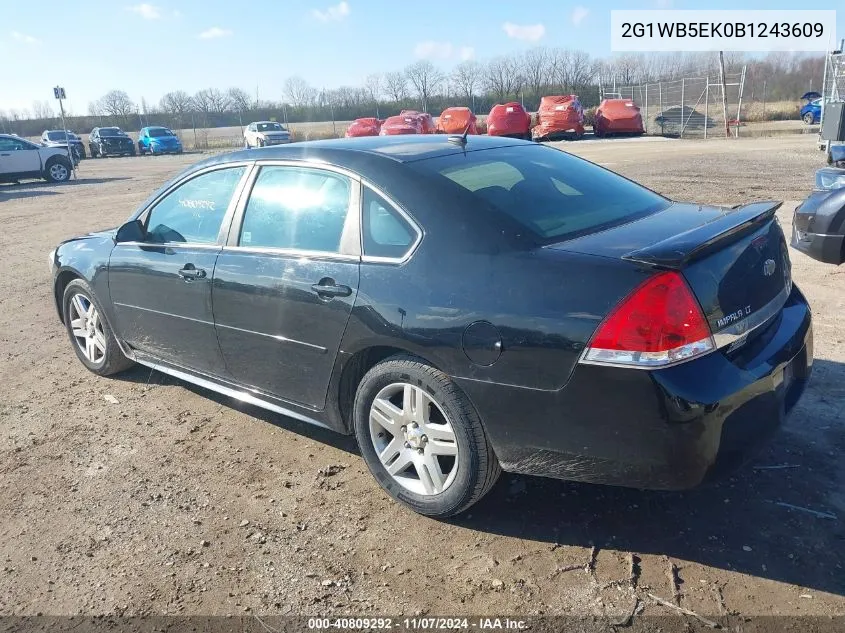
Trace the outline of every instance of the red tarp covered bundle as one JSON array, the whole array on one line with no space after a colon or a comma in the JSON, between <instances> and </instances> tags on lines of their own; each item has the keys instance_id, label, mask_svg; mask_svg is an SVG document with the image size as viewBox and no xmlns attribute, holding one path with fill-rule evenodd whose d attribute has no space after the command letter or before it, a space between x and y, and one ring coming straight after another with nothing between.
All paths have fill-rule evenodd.
<instances>
[{"instance_id":1,"label":"red tarp covered bundle","mask_svg":"<svg viewBox=\"0 0 845 633\"><path fill-rule=\"evenodd\" d=\"M598 136L615 133L629 133L642 134L644 130L640 109L630 100L622 99L606 99L601 102L595 113L594 133Z\"/></svg>"},{"instance_id":2,"label":"red tarp covered bundle","mask_svg":"<svg viewBox=\"0 0 845 633\"><path fill-rule=\"evenodd\" d=\"M344 136L346 137L378 136L382 124L382 120L375 118L360 118L353 121L349 126Z\"/></svg>"},{"instance_id":3,"label":"red tarp covered bundle","mask_svg":"<svg viewBox=\"0 0 845 633\"><path fill-rule=\"evenodd\" d=\"M439 118L437 126L437 131L441 133L452 134L462 134L466 131L470 134L478 134L476 123L476 117L469 107L449 107L443 111Z\"/></svg>"},{"instance_id":4,"label":"red tarp covered bundle","mask_svg":"<svg viewBox=\"0 0 845 633\"><path fill-rule=\"evenodd\" d=\"M384 122L381 127L380 135L415 134L430 134L434 132L434 124L433 119L430 114L411 110L402 110L399 115L387 118Z\"/></svg>"},{"instance_id":5,"label":"red tarp covered bundle","mask_svg":"<svg viewBox=\"0 0 845 633\"><path fill-rule=\"evenodd\" d=\"M508 136L524 138L530 138L530 116L518 102L511 102L504 104L498 104L494 105L489 114L486 122L487 126L487 134L495 136Z\"/></svg>"},{"instance_id":6,"label":"red tarp covered bundle","mask_svg":"<svg viewBox=\"0 0 845 633\"><path fill-rule=\"evenodd\" d=\"M559 134L574 133L577 137L584 134L584 117L583 108L577 95L564 95L562 96L546 96L542 97L538 113L539 124L534 128L533 133L534 138L543 138Z\"/></svg>"}]
</instances>

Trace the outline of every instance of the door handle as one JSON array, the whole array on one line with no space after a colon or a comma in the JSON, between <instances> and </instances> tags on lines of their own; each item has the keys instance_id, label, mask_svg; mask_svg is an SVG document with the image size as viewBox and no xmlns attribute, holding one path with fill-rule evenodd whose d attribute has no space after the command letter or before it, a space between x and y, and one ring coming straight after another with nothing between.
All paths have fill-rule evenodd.
<instances>
[{"instance_id":1,"label":"door handle","mask_svg":"<svg viewBox=\"0 0 845 633\"><path fill-rule=\"evenodd\" d=\"M10 156L10 154L8 153L4 153L0 154L0 156Z\"/></svg>"},{"instance_id":2,"label":"door handle","mask_svg":"<svg viewBox=\"0 0 845 633\"><path fill-rule=\"evenodd\" d=\"M186 281L191 281L197 279L202 279L206 277L206 272L204 269L200 269L196 268L193 264L187 263L183 268L178 271L178 274Z\"/></svg>"},{"instance_id":3,"label":"door handle","mask_svg":"<svg viewBox=\"0 0 845 633\"><path fill-rule=\"evenodd\" d=\"M312 290L321 298L342 297L350 296L352 292L351 288L345 285L336 284L334 280L330 278L322 278L320 282L311 286Z\"/></svg>"}]
</instances>

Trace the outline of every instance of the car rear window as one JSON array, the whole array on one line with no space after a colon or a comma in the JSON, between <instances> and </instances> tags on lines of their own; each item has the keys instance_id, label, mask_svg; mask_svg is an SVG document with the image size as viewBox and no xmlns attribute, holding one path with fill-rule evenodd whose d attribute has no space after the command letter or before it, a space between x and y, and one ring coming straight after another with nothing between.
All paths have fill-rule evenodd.
<instances>
[{"instance_id":1,"label":"car rear window","mask_svg":"<svg viewBox=\"0 0 845 633\"><path fill-rule=\"evenodd\" d=\"M658 194L608 170L564 152L540 145L522 145L448 155L409 163L412 168L434 174L470 192L495 210L508 216L532 232L542 241L548 243L569 239L629 222L667 207L671 203Z\"/></svg>"}]
</instances>

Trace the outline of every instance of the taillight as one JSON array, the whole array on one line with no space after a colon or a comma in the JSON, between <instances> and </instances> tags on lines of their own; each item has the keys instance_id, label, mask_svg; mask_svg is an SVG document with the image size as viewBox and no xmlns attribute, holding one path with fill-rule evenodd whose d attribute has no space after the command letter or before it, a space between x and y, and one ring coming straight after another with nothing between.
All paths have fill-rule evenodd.
<instances>
[{"instance_id":1,"label":"taillight","mask_svg":"<svg viewBox=\"0 0 845 633\"><path fill-rule=\"evenodd\" d=\"M594 334L580 362L628 366L635 368L654 368L688 360L714 350L715 346L709 326L698 303L680 273L672 271L657 274L644 282L611 311Z\"/></svg>"}]
</instances>

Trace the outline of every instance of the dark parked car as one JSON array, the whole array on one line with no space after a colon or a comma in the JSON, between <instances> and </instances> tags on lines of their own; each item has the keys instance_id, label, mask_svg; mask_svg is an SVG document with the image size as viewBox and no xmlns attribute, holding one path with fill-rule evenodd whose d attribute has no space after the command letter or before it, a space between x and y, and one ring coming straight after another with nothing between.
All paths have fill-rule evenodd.
<instances>
[{"instance_id":1,"label":"dark parked car","mask_svg":"<svg viewBox=\"0 0 845 633\"><path fill-rule=\"evenodd\" d=\"M814 190L804 202L796 208L793 220L792 246L816 260L837 265L845 263L845 168L827 167L816 171Z\"/></svg>"},{"instance_id":2,"label":"dark parked car","mask_svg":"<svg viewBox=\"0 0 845 633\"><path fill-rule=\"evenodd\" d=\"M84 144L78 135L68 130L45 130L41 136L41 144L47 147L66 147L70 145L71 150L75 155L77 161L86 158L86 153Z\"/></svg>"},{"instance_id":3,"label":"dark parked car","mask_svg":"<svg viewBox=\"0 0 845 633\"><path fill-rule=\"evenodd\" d=\"M193 166L153 194L122 227L68 240L49 255L56 306L80 362L97 375L115 374L136 362L237 399L357 437L364 460L388 494L420 513L442 517L460 512L483 497L503 470L576 480L658 489L686 489L718 475L747 458L777 429L804 390L812 360L811 308L792 280L787 245L774 215L778 203L756 203L730 209L673 202L612 172L550 147L501 137L403 136L320 141L218 155Z\"/></svg>"},{"instance_id":4,"label":"dark parked car","mask_svg":"<svg viewBox=\"0 0 845 633\"><path fill-rule=\"evenodd\" d=\"M118 127L103 127L93 129L89 136L89 148L91 157L94 158L106 157L111 155L128 156L134 156L136 152L134 143L130 137Z\"/></svg>"}]
</instances>

